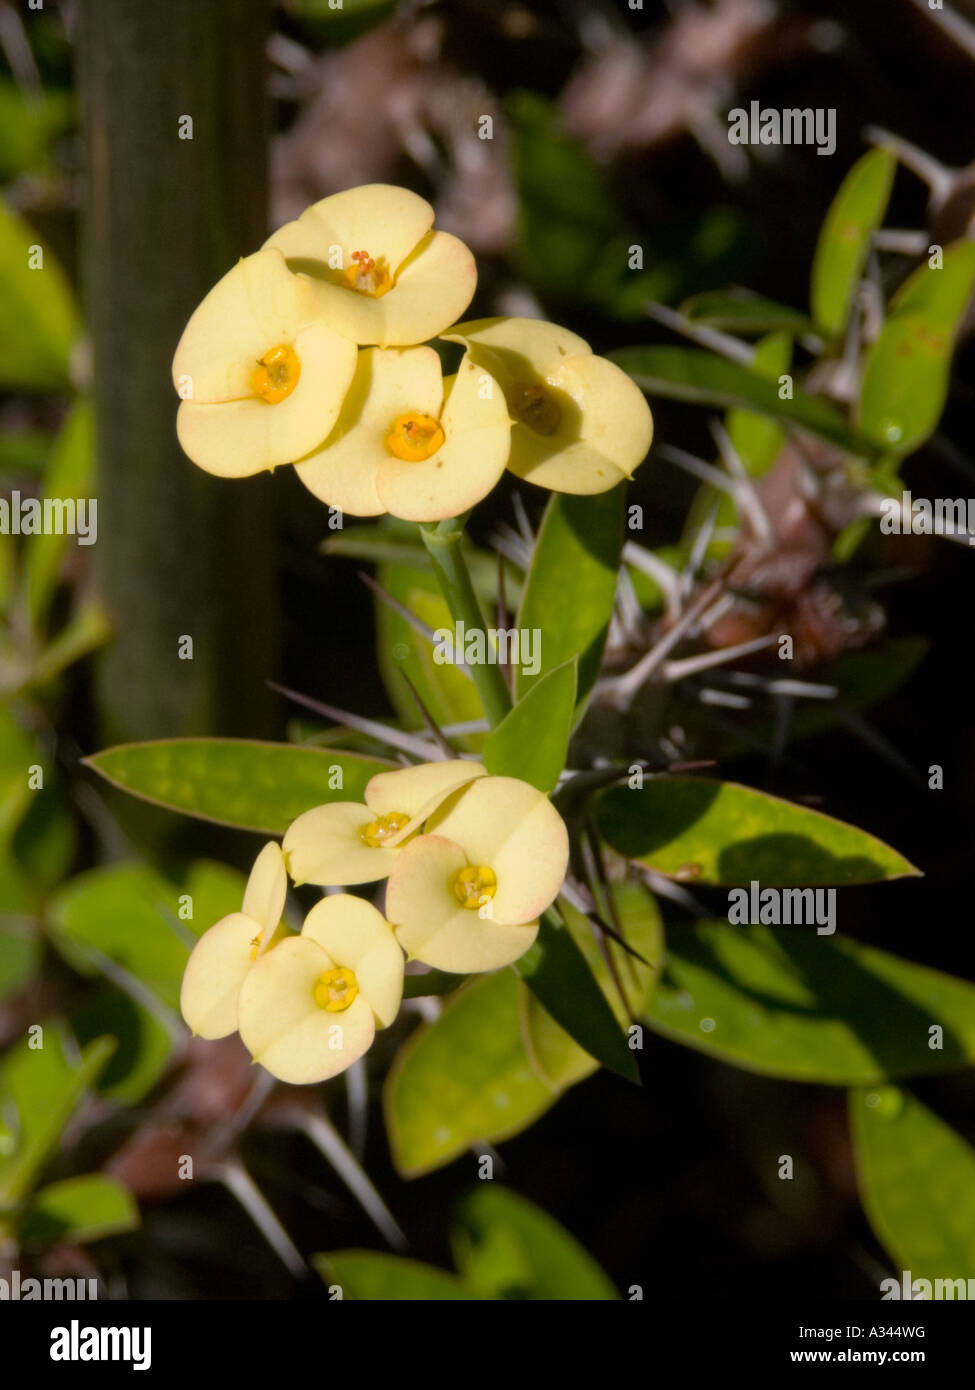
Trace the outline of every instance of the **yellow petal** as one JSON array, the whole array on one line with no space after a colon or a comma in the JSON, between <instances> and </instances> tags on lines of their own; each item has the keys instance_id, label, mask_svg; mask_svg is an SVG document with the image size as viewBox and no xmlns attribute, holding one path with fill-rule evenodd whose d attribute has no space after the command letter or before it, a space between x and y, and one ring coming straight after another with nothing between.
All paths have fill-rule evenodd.
<instances>
[{"instance_id":1,"label":"yellow petal","mask_svg":"<svg viewBox=\"0 0 975 1390\"><path fill-rule=\"evenodd\" d=\"M390 1026L398 1012L403 992L404 958L388 921L369 902L351 895L337 894L322 899L309 913L302 928L302 936L310 938L323 948L337 966L350 968L355 974L360 994L373 1009L381 1027Z\"/></svg>"},{"instance_id":2,"label":"yellow petal","mask_svg":"<svg viewBox=\"0 0 975 1390\"><path fill-rule=\"evenodd\" d=\"M376 515L386 510L376 490L376 479L381 465L390 457L385 442L394 419L412 410L440 417L444 389L439 357L433 348L420 347L403 350L365 349L359 353L355 374L334 429L312 452L298 462L296 471L303 484L327 505L339 507L350 515Z\"/></svg>"},{"instance_id":3,"label":"yellow petal","mask_svg":"<svg viewBox=\"0 0 975 1390\"><path fill-rule=\"evenodd\" d=\"M479 780L443 804L427 821L427 832L449 839L461 846L470 864L491 867L497 879L497 889L491 903L495 922L515 924L533 920L550 905L559 892L568 865L569 845L565 823L545 795L530 785L516 778L489 776Z\"/></svg>"},{"instance_id":4,"label":"yellow petal","mask_svg":"<svg viewBox=\"0 0 975 1390\"><path fill-rule=\"evenodd\" d=\"M357 803L335 802L312 809L297 818L284 835L283 846L289 872L296 885L308 883L324 886L349 886L376 881L388 877L398 852L384 847L372 848L363 841L360 832L376 818L367 807Z\"/></svg>"},{"instance_id":5,"label":"yellow petal","mask_svg":"<svg viewBox=\"0 0 975 1390\"><path fill-rule=\"evenodd\" d=\"M436 337L468 307L476 289L477 275L474 257L464 243L449 233L437 231L428 235L397 274L395 287L380 300L373 301L382 310L379 342L385 345L411 344Z\"/></svg>"},{"instance_id":6,"label":"yellow petal","mask_svg":"<svg viewBox=\"0 0 975 1390\"><path fill-rule=\"evenodd\" d=\"M399 813L409 816L409 822L399 833L385 842L388 847L400 844L426 820L446 798L461 787L486 774L486 770L481 763L460 759L435 762L375 775L365 787L366 806L377 816Z\"/></svg>"},{"instance_id":7,"label":"yellow petal","mask_svg":"<svg viewBox=\"0 0 975 1390\"><path fill-rule=\"evenodd\" d=\"M318 302L315 284L292 274L279 250L262 250L239 261L211 290L191 317L178 343L173 362L173 381L183 397L201 404L251 397L251 378L256 362L274 345L293 342L297 333L315 320ZM193 395L187 396L187 378Z\"/></svg>"},{"instance_id":8,"label":"yellow petal","mask_svg":"<svg viewBox=\"0 0 975 1390\"><path fill-rule=\"evenodd\" d=\"M511 384L528 379L545 380L567 357L592 353L589 345L585 340L560 325L543 320L513 317L493 317L456 324L451 330L440 335L446 340L461 343L498 378L506 392Z\"/></svg>"},{"instance_id":9,"label":"yellow petal","mask_svg":"<svg viewBox=\"0 0 975 1390\"><path fill-rule=\"evenodd\" d=\"M248 974L239 995L238 1014L240 1036L256 1061L281 1080L297 1085L322 1081L344 1070L365 1053L374 1038L375 1027L372 1007L359 995L347 1009L335 1013L319 1007L315 999L315 987L322 975L335 965L318 944L307 937L292 937L258 960Z\"/></svg>"},{"instance_id":10,"label":"yellow petal","mask_svg":"<svg viewBox=\"0 0 975 1390\"><path fill-rule=\"evenodd\" d=\"M300 378L288 397L273 405L255 396L212 405L181 401L177 417L177 433L184 452L201 468L224 477L244 477L300 458L324 439L334 426L355 369L357 351L352 343L319 323L300 330L292 343L301 365Z\"/></svg>"},{"instance_id":11,"label":"yellow petal","mask_svg":"<svg viewBox=\"0 0 975 1390\"><path fill-rule=\"evenodd\" d=\"M402 851L386 888L386 909L398 940L411 957L436 968L462 974L500 968L520 958L533 942L538 930L538 921L523 925L500 924L489 915L494 903L486 902L483 913L460 906L450 888L455 875L469 863L462 847L438 835L423 835L410 842Z\"/></svg>"},{"instance_id":12,"label":"yellow petal","mask_svg":"<svg viewBox=\"0 0 975 1390\"><path fill-rule=\"evenodd\" d=\"M252 964L253 943L261 930L261 924L243 913L235 913L223 918L203 934L192 950L183 976L180 998L181 1014L195 1035L210 1040L230 1035L237 1030L237 1009L239 992Z\"/></svg>"},{"instance_id":13,"label":"yellow petal","mask_svg":"<svg viewBox=\"0 0 975 1390\"><path fill-rule=\"evenodd\" d=\"M426 200L409 190L388 184L368 184L334 194L307 208L297 220L287 224L269 237L264 246L275 247L289 259L322 262L327 267L337 248L341 253L341 268L349 267L354 252L365 249L375 260L383 256L394 274L433 226L434 210Z\"/></svg>"},{"instance_id":14,"label":"yellow petal","mask_svg":"<svg viewBox=\"0 0 975 1390\"><path fill-rule=\"evenodd\" d=\"M633 472L645 458L653 438L652 414L642 393L628 375L607 359L589 354L565 359L547 378L549 387L562 410L562 425L552 436L540 435L520 423L513 430L509 469L524 480L561 492L590 495L608 490Z\"/></svg>"},{"instance_id":15,"label":"yellow petal","mask_svg":"<svg viewBox=\"0 0 975 1390\"><path fill-rule=\"evenodd\" d=\"M441 449L427 460L406 463L388 454L377 472L376 485L379 496L391 514L410 521L435 521L463 513L485 497L499 480L509 459L511 434L508 411L503 392L488 372L466 355L456 376L446 379L441 421L445 437Z\"/></svg>"},{"instance_id":16,"label":"yellow petal","mask_svg":"<svg viewBox=\"0 0 975 1390\"><path fill-rule=\"evenodd\" d=\"M287 874L281 848L276 841L271 841L262 849L255 862L246 885L242 909L244 914L254 919L263 929L261 952L265 949L281 919L287 892Z\"/></svg>"}]
</instances>

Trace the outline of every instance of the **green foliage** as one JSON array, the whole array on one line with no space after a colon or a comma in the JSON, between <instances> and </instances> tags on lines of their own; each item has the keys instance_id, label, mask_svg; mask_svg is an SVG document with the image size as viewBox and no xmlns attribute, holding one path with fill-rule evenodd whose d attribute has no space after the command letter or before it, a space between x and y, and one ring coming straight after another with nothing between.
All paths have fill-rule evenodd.
<instances>
[{"instance_id":1,"label":"green foliage","mask_svg":"<svg viewBox=\"0 0 975 1390\"><path fill-rule=\"evenodd\" d=\"M281 835L297 816L317 805L332 801L361 801L366 783L377 773L389 770L392 764L343 752L248 740L187 738L120 745L89 757L85 763L109 781L132 794L170 810L217 823L270 835Z\"/></svg>"},{"instance_id":2,"label":"green foliage","mask_svg":"<svg viewBox=\"0 0 975 1390\"><path fill-rule=\"evenodd\" d=\"M42 1243L65 1240L76 1244L87 1243L134 1229L139 1225L138 1209L129 1191L115 1179L99 1174L88 1175L64 1180L45 1186L37 1193L26 1214L18 1233L21 1240L27 1243Z\"/></svg>"},{"instance_id":3,"label":"green foliage","mask_svg":"<svg viewBox=\"0 0 975 1390\"><path fill-rule=\"evenodd\" d=\"M546 1213L509 1190L493 1183L484 1185L461 1202L452 1242L457 1269L468 1283L481 1291L481 1297L528 1300L615 1300L618 1295L600 1267L566 1231Z\"/></svg>"},{"instance_id":4,"label":"green foliage","mask_svg":"<svg viewBox=\"0 0 975 1390\"><path fill-rule=\"evenodd\" d=\"M90 402L79 401L68 416L57 438L45 472L43 494L44 498L71 499L88 496L91 488L94 459L93 417ZM66 532L60 535L44 533L33 536L25 554L24 577L26 605L32 630L44 628L58 583L60 567L67 547L77 544L74 538Z\"/></svg>"},{"instance_id":5,"label":"green foliage","mask_svg":"<svg viewBox=\"0 0 975 1390\"><path fill-rule=\"evenodd\" d=\"M702 922L669 929L665 970L646 1020L657 1032L736 1066L789 1080L833 1084L870 1084L888 1079L950 1070L975 1061L975 985L844 937L817 935L798 927L733 926L726 922ZM945 1030L943 1050L929 1048L929 1028L937 1023Z\"/></svg>"},{"instance_id":6,"label":"green foliage","mask_svg":"<svg viewBox=\"0 0 975 1390\"><path fill-rule=\"evenodd\" d=\"M875 882L919 873L905 858L868 833L818 812L737 784L696 777L652 777L639 789L616 787L603 794L597 812L598 826L612 848L661 872L696 882L735 885L759 881L763 887Z\"/></svg>"},{"instance_id":7,"label":"green foliage","mask_svg":"<svg viewBox=\"0 0 975 1390\"><path fill-rule=\"evenodd\" d=\"M386 1081L383 1095L387 1132L395 1166L406 1177L416 1177L452 1160L477 1141L493 1142L516 1135L550 1107L560 1090L534 1070L522 1036L520 998L523 987L512 971L504 970L477 978L450 1001L436 1023L419 1027L400 1051Z\"/></svg>"},{"instance_id":8,"label":"green foliage","mask_svg":"<svg viewBox=\"0 0 975 1390\"><path fill-rule=\"evenodd\" d=\"M781 399L777 385L759 372L702 350L679 347L654 347L623 348L608 355L651 397L659 396L720 408L737 408L752 411L791 427L803 429L852 454L870 455L877 452L878 446L849 428L840 414L829 404L796 388L791 399Z\"/></svg>"},{"instance_id":9,"label":"green foliage","mask_svg":"<svg viewBox=\"0 0 975 1390\"><path fill-rule=\"evenodd\" d=\"M63 391L69 384L69 357L80 330L76 306L64 272L36 233L0 201L0 374L0 386L8 390ZM32 269L28 261L35 246L43 251L43 269Z\"/></svg>"},{"instance_id":10,"label":"green foliage","mask_svg":"<svg viewBox=\"0 0 975 1390\"><path fill-rule=\"evenodd\" d=\"M36 172L48 163L53 142L70 128L74 113L74 102L70 93L52 88L38 92L27 99L15 82L0 77L0 127L4 132L4 139L0 148L0 182L7 182L27 171Z\"/></svg>"},{"instance_id":11,"label":"green foliage","mask_svg":"<svg viewBox=\"0 0 975 1390\"><path fill-rule=\"evenodd\" d=\"M723 332L748 336L771 333L802 337L814 329L811 320L800 311L761 296L739 291L707 291L691 296L680 305L680 313L689 321L700 326L712 328Z\"/></svg>"},{"instance_id":12,"label":"green foliage","mask_svg":"<svg viewBox=\"0 0 975 1390\"><path fill-rule=\"evenodd\" d=\"M85 1047L78 1058L65 1028L54 1018L43 1023L43 1046L33 1048L27 1038L0 1058L0 1212L25 1198L60 1140L63 1127L106 1063L116 1044L112 1038L101 1038Z\"/></svg>"},{"instance_id":13,"label":"green foliage","mask_svg":"<svg viewBox=\"0 0 975 1390\"><path fill-rule=\"evenodd\" d=\"M579 657L577 699L581 708L596 679L612 612L623 536L624 489L620 487L592 498L554 494L548 503L535 546L533 560L526 582L517 624L520 629L541 631L541 665L538 675L529 675L521 668L516 669L515 692L520 702L535 681L573 657Z\"/></svg>"},{"instance_id":14,"label":"green foliage","mask_svg":"<svg viewBox=\"0 0 975 1390\"><path fill-rule=\"evenodd\" d=\"M949 1296L968 1297L968 1282L975 1274L975 1153L960 1135L910 1093L889 1085L879 1090L860 1089L850 1093L850 1116L861 1199L876 1236L886 1248L898 1272L909 1271L914 1279L967 1281L962 1292L953 1289Z\"/></svg>"},{"instance_id":15,"label":"green foliage","mask_svg":"<svg viewBox=\"0 0 975 1390\"><path fill-rule=\"evenodd\" d=\"M863 271L872 235L882 223L889 201L896 164L894 156L885 149L874 149L857 161L845 177L822 226L813 262L811 286L811 309L817 327L830 339L839 339L845 330L856 289Z\"/></svg>"},{"instance_id":16,"label":"green foliage","mask_svg":"<svg viewBox=\"0 0 975 1390\"><path fill-rule=\"evenodd\" d=\"M481 758L490 774L518 777L545 792L550 792L555 786L565 766L576 702L578 658L573 657L547 673L544 677L529 687L525 695L485 741Z\"/></svg>"},{"instance_id":17,"label":"green foliage","mask_svg":"<svg viewBox=\"0 0 975 1390\"><path fill-rule=\"evenodd\" d=\"M356 1250L346 1250L313 1256L311 1262L330 1289L340 1287L342 1300L378 1301L523 1300L604 1301L619 1297L604 1272L567 1231L538 1207L492 1182L470 1195L460 1205L451 1237L458 1276L401 1257Z\"/></svg>"},{"instance_id":18,"label":"green foliage","mask_svg":"<svg viewBox=\"0 0 975 1390\"><path fill-rule=\"evenodd\" d=\"M943 411L947 395L952 355L958 331L975 287L975 242L962 241L945 248L942 267L922 264L903 285L891 303L891 312L878 338L866 354L859 401L859 420L862 431L882 446L901 456L917 448L933 432Z\"/></svg>"}]
</instances>

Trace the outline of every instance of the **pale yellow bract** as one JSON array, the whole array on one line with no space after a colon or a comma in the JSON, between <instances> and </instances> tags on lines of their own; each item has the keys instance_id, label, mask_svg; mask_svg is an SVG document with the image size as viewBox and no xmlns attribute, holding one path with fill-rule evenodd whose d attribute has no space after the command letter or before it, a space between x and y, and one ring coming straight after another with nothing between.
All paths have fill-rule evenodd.
<instances>
[{"instance_id":1,"label":"pale yellow bract","mask_svg":"<svg viewBox=\"0 0 975 1390\"><path fill-rule=\"evenodd\" d=\"M177 432L183 450L200 468L223 477L244 477L294 461L319 445L335 424L356 368L357 346L328 325L319 285L307 277L292 274L279 250L262 250L239 261L215 286L192 315L177 346L173 364L173 381L182 398L177 417Z\"/></svg>"},{"instance_id":2,"label":"pale yellow bract","mask_svg":"<svg viewBox=\"0 0 975 1390\"><path fill-rule=\"evenodd\" d=\"M241 987L250 970L272 944L279 928L287 891L287 877L280 846L270 841L258 855L247 882L241 911L224 917L202 935L190 955L181 985L180 1006L183 1017L193 1033L206 1039L215 1039L230 1035L237 1030L237 1006Z\"/></svg>"},{"instance_id":3,"label":"pale yellow bract","mask_svg":"<svg viewBox=\"0 0 975 1390\"><path fill-rule=\"evenodd\" d=\"M288 871L296 884L310 883L322 886L349 886L382 880L390 874L404 841L414 834L449 795L487 773L480 763L458 759L383 772L372 778L365 788L365 803L335 802L316 807L298 817L285 832L283 848Z\"/></svg>"},{"instance_id":4,"label":"pale yellow bract","mask_svg":"<svg viewBox=\"0 0 975 1390\"><path fill-rule=\"evenodd\" d=\"M504 391L513 424L508 469L522 479L557 492L588 495L605 492L630 477L649 451L653 433L652 414L639 388L617 365L595 354L583 339L556 324L525 318L488 318L455 325L443 338L463 345L474 362L496 378Z\"/></svg>"},{"instance_id":5,"label":"pale yellow bract","mask_svg":"<svg viewBox=\"0 0 975 1390\"><path fill-rule=\"evenodd\" d=\"M344 191L321 200L272 235L265 244L282 252L292 269L315 278L322 291L325 323L360 345L408 347L437 336L464 312L472 300L477 280L475 260L463 242L448 233L433 230L434 210L427 201L406 189L384 184L371 184Z\"/></svg>"},{"instance_id":6,"label":"pale yellow bract","mask_svg":"<svg viewBox=\"0 0 975 1390\"><path fill-rule=\"evenodd\" d=\"M368 1050L377 1028L387 1027L396 1017L402 996L405 959L389 924L369 902L341 893L325 898L309 912L300 934L281 942L250 969L240 991L238 1010L240 1036L256 1060L277 1078L296 1085L323 1081L345 1070Z\"/></svg>"},{"instance_id":7,"label":"pale yellow bract","mask_svg":"<svg viewBox=\"0 0 975 1390\"><path fill-rule=\"evenodd\" d=\"M443 379L439 356L430 346L402 350L364 349L360 353L356 373L334 429L318 448L298 462L296 470L301 481L324 503L360 517L388 513L406 520L432 522L463 513L485 497L500 479L509 460L511 426L504 394L489 373L465 355L456 375ZM416 437L411 447L410 429Z\"/></svg>"},{"instance_id":8,"label":"pale yellow bract","mask_svg":"<svg viewBox=\"0 0 975 1390\"><path fill-rule=\"evenodd\" d=\"M566 874L569 855L568 833L561 817L544 794L520 779L489 775L452 794L426 820L423 833L404 846L394 864L386 889L386 914L409 957L456 974L490 970L515 962L532 944L538 931L538 916L555 900Z\"/></svg>"}]
</instances>

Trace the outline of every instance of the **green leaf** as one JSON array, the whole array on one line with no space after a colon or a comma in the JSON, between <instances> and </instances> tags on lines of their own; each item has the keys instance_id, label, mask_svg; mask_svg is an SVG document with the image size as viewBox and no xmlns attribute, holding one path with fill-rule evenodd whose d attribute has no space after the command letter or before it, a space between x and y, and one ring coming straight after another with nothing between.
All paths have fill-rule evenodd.
<instances>
[{"instance_id":1,"label":"green leaf","mask_svg":"<svg viewBox=\"0 0 975 1390\"><path fill-rule=\"evenodd\" d=\"M4 139L0 148L0 183L7 183L21 174L30 173L36 175L48 164L52 142L70 127L74 112L74 100L69 92L50 88L25 96L16 82L3 77L0 81L0 127L4 132Z\"/></svg>"},{"instance_id":2,"label":"green leaf","mask_svg":"<svg viewBox=\"0 0 975 1390\"><path fill-rule=\"evenodd\" d=\"M727 922L712 921L668 928L666 967L647 1017L648 1024L662 1035L746 1070L795 1081L845 1085L871 1084L887 1079L950 1070L975 1061L975 985L844 937L817 935L791 927L733 926ZM945 1030L943 1050L931 1049L929 1029L937 1023Z\"/></svg>"},{"instance_id":3,"label":"green leaf","mask_svg":"<svg viewBox=\"0 0 975 1390\"><path fill-rule=\"evenodd\" d=\"M0 1059L0 1208L16 1203L31 1189L39 1172L58 1143L62 1129L89 1087L94 1083L114 1049L115 1039L103 1037L87 1046L76 1061L74 1046L57 1020L49 1019L43 1025L43 1047L31 1047L27 1038Z\"/></svg>"},{"instance_id":4,"label":"green leaf","mask_svg":"<svg viewBox=\"0 0 975 1390\"><path fill-rule=\"evenodd\" d=\"M892 1086L876 1090L861 1089L850 1093L850 1114L856 1168L863 1205L875 1234L894 1262L899 1286L904 1272L929 1281L964 1280L963 1288L916 1290L930 1296L968 1299L969 1281L975 1278L975 1152L960 1135L911 1094Z\"/></svg>"},{"instance_id":5,"label":"green leaf","mask_svg":"<svg viewBox=\"0 0 975 1390\"><path fill-rule=\"evenodd\" d=\"M790 428L803 429L852 454L861 455L877 452L877 446L851 429L831 405L796 388L792 399L780 399L777 385L751 369L699 349L654 346L623 348L608 355L651 397L659 396L720 408L739 408L753 411L778 421Z\"/></svg>"},{"instance_id":6,"label":"green leaf","mask_svg":"<svg viewBox=\"0 0 975 1390\"><path fill-rule=\"evenodd\" d=\"M424 723L403 676L411 683L433 719L440 727L481 719L483 714L476 688L467 674L452 664L438 664L434 658L434 646L377 596L375 605L378 661L384 685L398 716L406 728L418 728ZM452 617L428 563L412 565L386 563L378 569L377 580L387 592L435 632L439 629L454 630ZM463 751L478 751L483 735L457 740Z\"/></svg>"},{"instance_id":7,"label":"green leaf","mask_svg":"<svg viewBox=\"0 0 975 1390\"><path fill-rule=\"evenodd\" d=\"M0 384L4 389L58 391L69 387L69 355L80 331L77 310L66 276L54 257L35 232L0 200ZM31 269L32 248L40 248L43 254L43 268Z\"/></svg>"},{"instance_id":8,"label":"green leaf","mask_svg":"<svg viewBox=\"0 0 975 1390\"><path fill-rule=\"evenodd\" d=\"M577 698L581 708L597 676L611 616L623 539L624 486L601 495L581 497L555 493L548 503L537 539L518 618L518 629L540 633L540 673L531 676L521 666L515 669L515 691L518 702L542 676L574 657L579 657Z\"/></svg>"},{"instance_id":9,"label":"green leaf","mask_svg":"<svg viewBox=\"0 0 975 1390\"><path fill-rule=\"evenodd\" d=\"M135 863L90 870L71 880L51 899L48 916L59 940L81 950L80 960L87 963L89 970L98 968L97 956L98 952L137 978L171 1009L178 1009L180 985L190 950L166 922L167 914L176 919L175 893L171 886L151 869Z\"/></svg>"},{"instance_id":10,"label":"green leaf","mask_svg":"<svg viewBox=\"0 0 975 1390\"><path fill-rule=\"evenodd\" d=\"M107 780L134 795L171 810L224 825L271 835L282 835L293 820L311 807L333 801L362 801L366 784L374 774L392 769L393 764L348 753L251 740L186 738L119 745L86 758L84 762Z\"/></svg>"},{"instance_id":11,"label":"green leaf","mask_svg":"<svg viewBox=\"0 0 975 1390\"><path fill-rule=\"evenodd\" d=\"M246 876L237 870L216 861L200 860L191 864L183 892L190 897L192 917L180 919L190 931L198 937L224 916L240 911L246 886Z\"/></svg>"},{"instance_id":12,"label":"green leaf","mask_svg":"<svg viewBox=\"0 0 975 1390\"><path fill-rule=\"evenodd\" d=\"M0 915L0 1003L17 993L28 984L36 972L40 959L40 942L34 925L29 922L3 921ZM0 888L0 912L6 906Z\"/></svg>"},{"instance_id":13,"label":"green leaf","mask_svg":"<svg viewBox=\"0 0 975 1390\"><path fill-rule=\"evenodd\" d=\"M514 969L527 984L548 1012L593 1059L625 1079L639 1082L639 1071L620 1024L587 963L586 958L569 929L558 924L550 911L542 915L538 937L531 947L515 964Z\"/></svg>"},{"instance_id":14,"label":"green leaf","mask_svg":"<svg viewBox=\"0 0 975 1390\"><path fill-rule=\"evenodd\" d=\"M857 161L846 175L823 223L813 260L810 296L813 317L818 327L830 338L840 338L846 327L854 295L864 267L872 235L884 220L897 161L889 150L874 149Z\"/></svg>"},{"instance_id":15,"label":"green leaf","mask_svg":"<svg viewBox=\"0 0 975 1390\"><path fill-rule=\"evenodd\" d=\"M35 745L7 707L0 705L0 844L8 843L23 817L34 794L28 786L28 768L38 760Z\"/></svg>"},{"instance_id":16,"label":"green leaf","mask_svg":"<svg viewBox=\"0 0 975 1390\"><path fill-rule=\"evenodd\" d=\"M73 509L77 498L87 498L90 488L94 450L93 415L89 401L80 401L68 416L55 443L45 475L43 497L63 504L67 500ZM67 547L79 544L78 537L65 531L61 534L47 532L33 536L26 550L24 571L27 610L32 631L39 631L46 621L57 586L61 564Z\"/></svg>"},{"instance_id":17,"label":"green leaf","mask_svg":"<svg viewBox=\"0 0 975 1390\"><path fill-rule=\"evenodd\" d=\"M389 1141L395 1166L406 1177L416 1177L452 1160L477 1141L496 1142L519 1133L549 1108L561 1090L540 1077L526 1052L520 1025L522 986L513 971L504 970L477 978L449 1001L437 1022L419 1027L399 1052L384 1086L384 1110Z\"/></svg>"},{"instance_id":18,"label":"green leaf","mask_svg":"<svg viewBox=\"0 0 975 1390\"><path fill-rule=\"evenodd\" d=\"M728 291L709 291L692 296L680 305L680 313L692 323L735 334L754 334L779 333L791 336L801 336L813 331L813 324L806 314L791 307L749 292L732 290Z\"/></svg>"},{"instance_id":19,"label":"green leaf","mask_svg":"<svg viewBox=\"0 0 975 1390\"><path fill-rule=\"evenodd\" d=\"M470 977L430 968L420 973L409 973L405 976L403 995L405 999L447 994L459 989Z\"/></svg>"},{"instance_id":20,"label":"green leaf","mask_svg":"<svg viewBox=\"0 0 975 1390\"><path fill-rule=\"evenodd\" d=\"M765 474L778 458L785 443L786 435L781 425L765 416L735 409L728 412L726 426L732 445L749 475L759 477ZM768 335L756 344L752 370L776 383L781 375L790 372L793 346L792 337L787 333L778 332ZM728 500L734 508L733 498ZM720 516L717 525L722 524Z\"/></svg>"},{"instance_id":21,"label":"green leaf","mask_svg":"<svg viewBox=\"0 0 975 1390\"><path fill-rule=\"evenodd\" d=\"M366 1301L420 1301L479 1300L482 1296L465 1286L460 1280L431 1266L401 1257L358 1250L344 1250L311 1256L311 1263L328 1287L341 1287L343 1300Z\"/></svg>"},{"instance_id":22,"label":"green leaf","mask_svg":"<svg viewBox=\"0 0 975 1390\"><path fill-rule=\"evenodd\" d=\"M50 1184L37 1192L18 1231L21 1241L43 1243L65 1240L75 1244L90 1242L136 1229L139 1224L138 1208L130 1192L113 1178L94 1173Z\"/></svg>"},{"instance_id":23,"label":"green leaf","mask_svg":"<svg viewBox=\"0 0 975 1390\"><path fill-rule=\"evenodd\" d=\"M975 242L956 242L945 250L941 269L932 268L926 263L912 274L892 301L892 311L879 336L865 356L859 402L860 429L880 445L901 455L918 447L933 432L942 413L948 390L952 355L959 328L975 288Z\"/></svg>"},{"instance_id":24,"label":"green leaf","mask_svg":"<svg viewBox=\"0 0 975 1390\"><path fill-rule=\"evenodd\" d=\"M558 1222L533 1204L493 1182L482 1186L461 1203L452 1243L456 1265L463 1278L486 1298L568 1301L602 1301L619 1297L601 1268L581 1246Z\"/></svg>"},{"instance_id":25,"label":"green leaf","mask_svg":"<svg viewBox=\"0 0 975 1390\"><path fill-rule=\"evenodd\" d=\"M919 871L898 853L869 833L823 814L737 784L696 777L652 777L642 788L616 787L603 794L597 808L597 824L609 844L620 853L643 862L662 873L701 883L746 886L755 879L764 887L860 883L917 875Z\"/></svg>"},{"instance_id":26,"label":"green leaf","mask_svg":"<svg viewBox=\"0 0 975 1390\"><path fill-rule=\"evenodd\" d=\"M526 694L486 739L482 752L482 761L490 774L518 777L546 793L554 788L565 766L576 701L578 658L573 656L529 687Z\"/></svg>"},{"instance_id":27,"label":"green leaf","mask_svg":"<svg viewBox=\"0 0 975 1390\"><path fill-rule=\"evenodd\" d=\"M130 1105L140 1103L165 1074L174 1049L173 1031L163 1025L158 1017L105 979L85 993L78 1007L71 1012L70 1021L73 1032L82 1045L108 1034L118 1045L97 1079L96 1087L98 1094L119 1104Z\"/></svg>"}]
</instances>

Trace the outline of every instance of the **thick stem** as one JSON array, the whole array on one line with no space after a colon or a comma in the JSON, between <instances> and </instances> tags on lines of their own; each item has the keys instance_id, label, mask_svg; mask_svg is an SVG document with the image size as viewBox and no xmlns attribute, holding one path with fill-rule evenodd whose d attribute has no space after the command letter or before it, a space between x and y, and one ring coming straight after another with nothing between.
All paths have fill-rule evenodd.
<instances>
[{"instance_id":1,"label":"thick stem","mask_svg":"<svg viewBox=\"0 0 975 1390\"><path fill-rule=\"evenodd\" d=\"M420 533L431 560L435 576L455 623L463 622L465 630L485 630L485 620L461 550L466 516L444 520L436 524L420 524ZM494 729L511 709L511 698L500 666L490 660L470 665L471 674L489 724Z\"/></svg>"}]
</instances>

